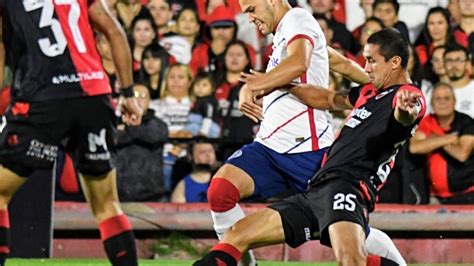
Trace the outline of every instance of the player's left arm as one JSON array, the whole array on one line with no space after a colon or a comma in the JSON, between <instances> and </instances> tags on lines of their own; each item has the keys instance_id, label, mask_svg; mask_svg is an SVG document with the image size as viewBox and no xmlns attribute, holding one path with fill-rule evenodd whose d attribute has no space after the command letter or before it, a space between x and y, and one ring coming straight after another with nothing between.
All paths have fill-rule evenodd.
<instances>
[{"instance_id":1,"label":"player's left arm","mask_svg":"<svg viewBox=\"0 0 474 266\"><path fill-rule=\"evenodd\" d=\"M329 66L330 70L334 71L344 76L350 80L356 83L361 84L365 84L369 82L369 78L367 74L362 67L352 60L349 59L334 49L328 46L327 48L328 52L329 62Z\"/></svg>"},{"instance_id":2,"label":"player's left arm","mask_svg":"<svg viewBox=\"0 0 474 266\"><path fill-rule=\"evenodd\" d=\"M474 147L474 135L460 135L458 143L443 146L443 150L447 152L450 156L461 162L463 162L467 161L470 157L473 151Z\"/></svg>"},{"instance_id":3,"label":"player's left arm","mask_svg":"<svg viewBox=\"0 0 474 266\"><path fill-rule=\"evenodd\" d=\"M395 101L394 106L395 110L394 112L394 116L397 121L404 126L409 126L413 124L417 119L423 117L425 112L425 102L423 97L421 91L413 87L409 87L405 88L401 88L397 93L395 97Z\"/></svg>"}]
</instances>

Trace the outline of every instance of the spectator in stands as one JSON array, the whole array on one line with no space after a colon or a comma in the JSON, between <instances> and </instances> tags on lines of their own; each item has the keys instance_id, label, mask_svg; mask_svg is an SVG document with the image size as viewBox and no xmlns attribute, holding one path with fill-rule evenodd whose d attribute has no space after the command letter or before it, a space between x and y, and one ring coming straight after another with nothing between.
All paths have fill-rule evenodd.
<instances>
[{"instance_id":1,"label":"spectator in stands","mask_svg":"<svg viewBox=\"0 0 474 266\"><path fill-rule=\"evenodd\" d=\"M212 73L218 69L223 68L223 53L227 44L231 41L236 39L237 30L237 26L234 15L230 9L225 6L217 6L209 16L207 21L207 25L205 29L206 41L198 45L193 51L190 66L194 74L196 74L201 71L208 73ZM252 65L254 65L255 59L255 51L248 45L252 60Z\"/></svg>"},{"instance_id":2,"label":"spectator in stands","mask_svg":"<svg viewBox=\"0 0 474 266\"><path fill-rule=\"evenodd\" d=\"M455 95L451 86L444 83L439 83L433 89L431 104L434 112L423 119L418 130L410 142L410 152L417 154L428 154L428 169L432 195L438 198L441 203L446 204L474 204L474 120L469 116L454 110L456 100Z\"/></svg>"},{"instance_id":3,"label":"spectator in stands","mask_svg":"<svg viewBox=\"0 0 474 266\"><path fill-rule=\"evenodd\" d=\"M449 12L445 9L441 7L434 7L429 10L427 15L425 21L424 27L422 31L415 42L417 54L418 54L419 60L422 65L426 65L429 61L431 59L434 48L440 46L450 45L455 43L453 32L453 30L450 24L450 17Z\"/></svg>"},{"instance_id":4,"label":"spectator in stands","mask_svg":"<svg viewBox=\"0 0 474 266\"><path fill-rule=\"evenodd\" d=\"M456 41L464 47L467 48L474 62L474 1L470 0L458 0L458 4L460 16L459 25L456 29L454 34Z\"/></svg>"},{"instance_id":5,"label":"spectator in stands","mask_svg":"<svg viewBox=\"0 0 474 266\"><path fill-rule=\"evenodd\" d=\"M455 109L460 112L462 112L474 118L474 80L472 80L470 76L471 72L471 66L467 49L459 45L454 45L446 48L443 58L447 75L449 78L449 84L454 88L454 92L457 100Z\"/></svg>"},{"instance_id":6,"label":"spectator in stands","mask_svg":"<svg viewBox=\"0 0 474 266\"><path fill-rule=\"evenodd\" d=\"M220 118L218 104L217 100L214 95L215 89L212 79L208 74L200 73L195 79L193 85L193 95L196 97L189 115L189 121L186 130L188 130L195 136L201 136L209 138L216 138L220 137L221 130L220 125Z\"/></svg>"},{"instance_id":7,"label":"spectator in stands","mask_svg":"<svg viewBox=\"0 0 474 266\"><path fill-rule=\"evenodd\" d=\"M188 202L207 202L207 189L213 173L217 170L219 163L216 159L216 152L213 144L204 139L200 139L192 145L192 167L191 165L192 172L186 175L179 181L174 190L171 199L172 202L183 203Z\"/></svg>"},{"instance_id":8,"label":"spectator in stands","mask_svg":"<svg viewBox=\"0 0 474 266\"><path fill-rule=\"evenodd\" d=\"M144 49L149 45L157 41L157 33L153 23L153 19L149 16L138 16L133 19L131 26L131 48L133 60L133 67L134 71L138 71L140 67L143 53Z\"/></svg>"},{"instance_id":9,"label":"spectator in stands","mask_svg":"<svg viewBox=\"0 0 474 266\"><path fill-rule=\"evenodd\" d=\"M427 79L433 84L437 83L438 82L442 82L446 83L449 82L449 78L447 75L446 70L444 66L444 62L443 58L445 50L446 50L446 46L442 45L443 46L438 46L434 48L432 52L431 59L425 68L426 74Z\"/></svg>"},{"instance_id":10,"label":"spectator in stands","mask_svg":"<svg viewBox=\"0 0 474 266\"><path fill-rule=\"evenodd\" d=\"M382 20L386 28L394 28L398 30L406 40L410 43L409 33L407 25L403 21L399 21L398 14L400 6L397 0L375 0L373 7L373 15L378 18Z\"/></svg>"},{"instance_id":11,"label":"spectator in stands","mask_svg":"<svg viewBox=\"0 0 474 266\"><path fill-rule=\"evenodd\" d=\"M359 51L356 56L356 62L363 67L365 67L366 60L365 59L362 53L363 52L363 48L367 42L367 39L373 34L381 30L386 27L385 26L381 19L374 17L370 17L366 19L366 20L361 26L361 27L358 38Z\"/></svg>"},{"instance_id":12,"label":"spectator in stands","mask_svg":"<svg viewBox=\"0 0 474 266\"><path fill-rule=\"evenodd\" d=\"M168 67L169 63L170 57L168 53L165 48L156 43L152 43L144 49L142 57L141 67L138 73L138 81L146 85L150 90L150 96L152 100L158 99L160 96L160 91L164 75Z\"/></svg>"},{"instance_id":13,"label":"spectator in stands","mask_svg":"<svg viewBox=\"0 0 474 266\"><path fill-rule=\"evenodd\" d=\"M173 15L171 8L167 0L150 0L147 6L150 12L154 22L155 28L160 38L171 31L171 22Z\"/></svg>"},{"instance_id":14,"label":"spectator in stands","mask_svg":"<svg viewBox=\"0 0 474 266\"><path fill-rule=\"evenodd\" d=\"M167 124L170 138L188 138L192 137L192 133L183 129L188 122L188 118L192 103L191 87L194 78L188 66L178 63L170 66L164 77L164 82L161 88L160 94L160 98L151 102L150 108L154 110L157 117L161 119Z\"/></svg>"},{"instance_id":15,"label":"spectator in stands","mask_svg":"<svg viewBox=\"0 0 474 266\"><path fill-rule=\"evenodd\" d=\"M131 24L134 18L140 14L147 12L145 7L143 7L142 3L139 1L113 1L116 2L114 6L117 13L117 17L126 31L130 31Z\"/></svg>"},{"instance_id":16,"label":"spectator in stands","mask_svg":"<svg viewBox=\"0 0 474 266\"><path fill-rule=\"evenodd\" d=\"M148 109L150 100L149 88L143 84L136 84L133 89L134 91L134 97L138 99L138 103L144 112L141 125L137 126L133 126L119 125L118 129L116 166L117 168L117 183L119 195L121 201L161 201L164 195L163 166L163 146L168 136L168 132L166 124L155 116L153 110Z\"/></svg>"},{"instance_id":17,"label":"spectator in stands","mask_svg":"<svg viewBox=\"0 0 474 266\"><path fill-rule=\"evenodd\" d=\"M186 39L192 48L196 47L200 42L200 34L201 23L198 16L197 11L193 9L185 8L178 13L176 21L176 33Z\"/></svg>"},{"instance_id":18,"label":"spectator in stands","mask_svg":"<svg viewBox=\"0 0 474 266\"><path fill-rule=\"evenodd\" d=\"M246 44L238 40L229 43L224 53L224 66L216 76L218 85L215 95L219 103L220 110L223 120L222 135L224 142L220 149L225 158L245 143L251 142L258 130L258 125L250 119L242 114L239 109L239 93L243 85L239 80L241 72L249 73L251 66L250 55Z\"/></svg>"},{"instance_id":19,"label":"spectator in stands","mask_svg":"<svg viewBox=\"0 0 474 266\"><path fill-rule=\"evenodd\" d=\"M337 21L333 18L332 13L334 6L334 0L307 0L310 6L313 14L324 15L328 20L328 25L334 32L333 38L327 41L331 41L334 43L339 43L345 51L349 51L355 53L356 48L356 44L354 39L351 33L349 32L344 24Z\"/></svg>"}]
</instances>

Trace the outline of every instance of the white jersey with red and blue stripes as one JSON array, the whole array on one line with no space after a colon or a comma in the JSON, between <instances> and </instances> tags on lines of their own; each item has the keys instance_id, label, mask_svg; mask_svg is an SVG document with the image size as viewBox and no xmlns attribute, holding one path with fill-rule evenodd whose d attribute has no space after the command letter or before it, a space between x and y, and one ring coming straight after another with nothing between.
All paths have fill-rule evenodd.
<instances>
[{"instance_id":1,"label":"white jersey with red and blue stripes","mask_svg":"<svg viewBox=\"0 0 474 266\"><path fill-rule=\"evenodd\" d=\"M298 153L318 150L330 146L334 140L333 131L329 119L329 114L325 111L317 110L306 105L286 90L277 90L263 98L263 119L256 140L271 149L280 153ZM287 47L294 40L304 38L310 41L313 47L310 64L307 72L293 81L295 82L313 84L327 88L329 81L329 64L325 38L318 23L309 12L301 8L293 8L284 15L277 27L273 40L273 52L270 57L266 72L271 70L281 63L287 56Z\"/></svg>"}]
</instances>

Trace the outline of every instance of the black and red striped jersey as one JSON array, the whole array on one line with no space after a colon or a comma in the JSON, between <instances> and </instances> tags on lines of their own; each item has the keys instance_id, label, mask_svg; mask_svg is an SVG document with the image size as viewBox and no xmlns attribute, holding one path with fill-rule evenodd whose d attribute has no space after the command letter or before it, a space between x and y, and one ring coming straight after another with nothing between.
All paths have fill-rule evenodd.
<instances>
[{"instance_id":1,"label":"black and red striped jersey","mask_svg":"<svg viewBox=\"0 0 474 266\"><path fill-rule=\"evenodd\" d=\"M377 195L377 190L385 181L393 167L396 154L401 146L414 132L425 111L425 102L422 97L419 101L421 111L418 119L413 125L406 127L399 123L394 116L394 112L396 105L397 93L401 88L419 92L421 94L420 90L412 85L395 85L382 89L376 90L371 83L358 87L352 88L349 94L349 98L354 108L346 119L345 124L338 137L328 151L327 158L324 165L311 181L311 186L331 177L329 173L342 171L350 177L364 182L369 188L373 195Z\"/></svg>"},{"instance_id":2,"label":"black and red striped jersey","mask_svg":"<svg viewBox=\"0 0 474 266\"><path fill-rule=\"evenodd\" d=\"M87 0L45 0L41 1L33 0L0 0L0 8L3 20L3 39L6 51L7 64L13 69L14 75L12 95L14 101L22 101L31 102L105 94L111 92L108 78L103 69L100 57L97 51L93 31L89 21L88 8L95 1Z\"/></svg>"}]
</instances>

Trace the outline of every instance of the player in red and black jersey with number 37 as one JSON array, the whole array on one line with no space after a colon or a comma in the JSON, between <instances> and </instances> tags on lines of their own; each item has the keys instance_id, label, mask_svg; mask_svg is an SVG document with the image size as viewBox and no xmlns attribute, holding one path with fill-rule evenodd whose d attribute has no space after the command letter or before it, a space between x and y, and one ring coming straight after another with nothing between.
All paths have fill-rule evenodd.
<instances>
[{"instance_id":1,"label":"player in red and black jersey with number 37","mask_svg":"<svg viewBox=\"0 0 474 266\"><path fill-rule=\"evenodd\" d=\"M370 78L370 83L353 89L349 92L339 93L309 85L288 86L289 91L307 104L316 108L339 110L353 108L339 136L328 151L326 162L313 178L307 191L272 204L267 208L246 217L235 224L218 244L202 259L193 265L235 265L244 250L284 242L295 248L306 241L319 237L322 244L332 247L339 265L358 266L366 265L367 255L365 244L368 226L368 213L373 210L378 189L385 181L394 163L395 156L399 148L414 132L425 111L425 102L420 90L412 85L406 70L408 59L408 46L399 33L390 29L385 29L370 36L364 50L364 56L367 61L365 69ZM258 93L267 93L275 88L271 88Z\"/></svg>"},{"instance_id":2,"label":"player in red and black jersey with number 37","mask_svg":"<svg viewBox=\"0 0 474 266\"><path fill-rule=\"evenodd\" d=\"M105 35L109 42L122 89L122 118L128 125L140 125L142 111L133 95L132 84L132 64L130 50L123 30L110 13L105 1L95 0L21 0L0 0L0 14L3 25L2 40L6 51L0 54L0 67L4 62L11 67L14 73L11 104L0 126L0 179L0 265L4 265L5 259L9 252L8 240L9 222L7 207L13 195L33 171L40 168L52 168L57 155L59 142L68 138L68 145L77 151L77 167L81 174L83 189L99 227L106 253L113 265L137 265L135 242L129 221L121 209L117 193L114 164L115 150L114 143L116 126L115 115L110 100L111 89L96 48L92 26Z\"/></svg>"}]
</instances>

